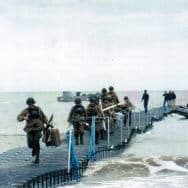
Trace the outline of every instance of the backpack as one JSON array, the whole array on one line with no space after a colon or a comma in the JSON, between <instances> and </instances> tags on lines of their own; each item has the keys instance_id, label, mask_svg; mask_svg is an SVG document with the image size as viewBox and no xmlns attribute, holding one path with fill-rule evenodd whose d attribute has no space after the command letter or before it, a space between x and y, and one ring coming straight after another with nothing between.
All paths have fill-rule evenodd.
<instances>
[{"instance_id":1,"label":"backpack","mask_svg":"<svg viewBox=\"0 0 188 188\"><path fill-rule=\"evenodd\" d=\"M39 107L33 106L31 107L33 108L29 108L27 109L28 111L28 116L29 120L34 119L40 119L41 118L40 114L40 110Z\"/></svg>"}]
</instances>

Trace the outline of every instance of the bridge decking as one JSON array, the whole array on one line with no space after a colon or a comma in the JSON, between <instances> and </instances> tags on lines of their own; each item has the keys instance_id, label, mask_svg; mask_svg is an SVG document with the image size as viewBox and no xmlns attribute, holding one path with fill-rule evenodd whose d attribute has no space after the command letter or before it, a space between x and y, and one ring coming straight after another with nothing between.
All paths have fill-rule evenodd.
<instances>
[{"instance_id":1,"label":"bridge decking","mask_svg":"<svg viewBox=\"0 0 188 188\"><path fill-rule=\"evenodd\" d=\"M32 163L31 150L26 147L16 148L0 154L0 187L13 187L23 183L35 177L39 176L48 172L57 170L67 168L68 152L68 146L66 142L62 140L62 145L58 147L46 147L43 143L41 149L40 164L36 164ZM132 123L130 127L123 127L123 140L127 139L127 140L131 139L131 133L135 130L142 132L151 124L151 117L158 117L156 118L162 117L163 113L161 108L156 108L149 111L146 116L144 112L137 113L139 112L134 112L132 115ZM75 146L77 156L79 160L85 157L86 153L88 149L89 141L89 133L87 130L84 136L84 145L79 146ZM110 135L110 145L116 146L122 144L120 139L121 135L120 131L121 127L117 127L112 135ZM102 147L107 147L107 140L100 140L100 144L96 145L96 149Z\"/></svg>"},{"instance_id":2,"label":"bridge decking","mask_svg":"<svg viewBox=\"0 0 188 188\"><path fill-rule=\"evenodd\" d=\"M184 107L180 106L178 107L173 111L176 113L180 115L182 115L186 117L187 119L188 117L188 107Z\"/></svg>"}]
</instances>

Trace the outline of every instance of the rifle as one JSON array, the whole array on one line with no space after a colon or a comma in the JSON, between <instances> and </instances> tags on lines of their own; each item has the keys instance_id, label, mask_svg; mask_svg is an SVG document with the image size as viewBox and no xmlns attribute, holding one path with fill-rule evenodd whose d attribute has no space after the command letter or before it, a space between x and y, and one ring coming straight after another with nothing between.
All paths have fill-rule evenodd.
<instances>
[{"instance_id":1,"label":"rifle","mask_svg":"<svg viewBox=\"0 0 188 188\"><path fill-rule=\"evenodd\" d=\"M47 123L46 125L46 129L50 128L49 127L53 128L53 123L52 123L54 115L53 117L53 113L50 117L50 118Z\"/></svg>"}]
</instances>

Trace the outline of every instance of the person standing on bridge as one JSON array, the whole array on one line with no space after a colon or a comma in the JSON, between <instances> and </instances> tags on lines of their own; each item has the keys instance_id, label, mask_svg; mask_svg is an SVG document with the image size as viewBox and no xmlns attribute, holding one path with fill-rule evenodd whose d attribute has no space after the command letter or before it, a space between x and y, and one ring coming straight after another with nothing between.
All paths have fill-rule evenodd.
<instances>
[{"instance_id":1,"label":"person standing on bridge","mask_svg":"<svg viewBox=\"0 0 188 188\"><path fill-rule=\"evenodd\" d=\"M120 102L119 101L118 97L115 91L114 90L113 86L111 86L110 85L109 90L107 94L108 100L108 105L111 106L116 105ZM113 108L109 110L108 109L109 115L110 133L112 134L113 132L114 127L115 129L115 122L113 116L114 112L114 108Z\"/></svg>"},{"instance_id":2,"label":"person standing on bridge","mask_svg":"<svg viewBox=\"0 0 188 188\"><path fill-rule=\"evenodd\" d=\"M124 103L121 107L121 110L124 115L124 122L125 126L127 123L127 119L129 122L128 123L130 127L131 123L131 119L132 111L134 107L133 105L127 96L125 96L124 99Z\"/></svg>"},{"instance_id":3,"label":"person standing on bridge","mask_svg":"<svg viewBox=\"0 0 188 188\"><path fill-rule=\"evenodd\" d=\"M142 97L141 101L143 101L145 113L147 113L148 109L149 97L149 93L148 95L147 90L144 90L144 93Z\"/></svg>"},{"instance_id":4,"label":"person standing on bridge","mask_svg":"<svg viewBox=\"0 0 188 188\"><path fill-rule=\"evenodd\" d=\"M96 99L93 95L89 100L90 104L87 106L86 111L86 115L87 121L91 127L92 121L92 116L95 116L96 119L95 124L95 143L97 144L99 143L99 139L101 128L103 117L103 113L99 105L97 104Z\"/></svg>"},{"instance_id":5,"label":"person standing on bridge","mask_svg":"<svg viewBox=\"0 0 188 188\"><path fill-rule=\"evenodd\" d=\"M81 103L81 99L80 98L76 98L75 100L75 104L72 108L69 114L68 121L68 122L72 124L74 129L74 133L76 144L77 145L79 145L79 141L83 146L84 142L83 138L84 134L85 121L86 115L86 111L84 107Z\"/></svg>"},{"instance_id":6,"label":"person standing on bridge","mask_svg":"<svg viewBox=\"0 0 188 188\"><path fill-rule=\"evenodd\" d=\"M44 124L47 124L47 120L48 121L46 116L43 112L39 107L35 105L35 101L33 98L29 98L26 100L26 104L29 106L21 112L17 117L17 120L20 122L25 120L26 121L26 125L24 129L24 130L27 134L27 139L28 147L32 149L32 156L35 156L35 163L39 163L40 145L40 139L42 136L41 131L45 129Z\"/></svg>"},{"instance_id":7,"label":"person standing on bridge","mask_svg":"<svg viewBox=\"0 0 188 188\"><path fill-rule=\"evenodd\" d=\"M111 87L110 85L109 90L107 94L108 99L112 106L113 105L120 103L119 102L118 96L117 95L114 91L114 89L112 85Z\"/></svg>"},{"instance_id":8,"label":"person standing on bridge","mask_svg":"<svg viewBox=\"0 0 188 188\"><path fill-rule=\"evenodd\" d=\"M167 106L168 102L168 94L166 90L163 95L164 99L163 104L163 111L164 115L167 115L168 113L168 104Z\"/></svg>"},{"instance_id":9,"label":"person standing on bridge","mask_svg":"<svg viewBox=\"0 0 188 188\"><path fill-rule=\"evenodd\" d=\"M172 107L174 108L176 104L176 95L174 91L172 91Z\"/></svg>"},{"instance_id":10,"label":"person standing on bridge","mask_svg":"<svg viewBox=\"0 0 188 188\"><path fill-rule=\"evenodd\" d=\"M107 89L105 88L104 87L101 91L101 97L100 95L101 101L102 109L108 107L109 106L109 102L107 93Z\"/></svg>"}]
</instances>

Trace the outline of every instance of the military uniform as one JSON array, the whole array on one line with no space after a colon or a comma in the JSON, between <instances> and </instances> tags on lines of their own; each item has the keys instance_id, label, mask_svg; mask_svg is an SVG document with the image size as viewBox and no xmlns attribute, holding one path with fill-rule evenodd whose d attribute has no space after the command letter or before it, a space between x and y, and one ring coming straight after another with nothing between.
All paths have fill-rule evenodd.
<instances>
[{"instance_id":1,"label":"military uniform","mask_svg":"<svg viewBox=\"0 0 188 188\"><path fill-rule=\"evenodd\" d=\"M112 106L113 105L120 103L119 102L119 100L117 94L113 91L109 91L107 94L108 99Z\"/></svg>"},{"instance_id":2,"label":"military uniform","mask_svg":"<svg viewBox=\"0 0 188 188\"><path fill-rule=\"evenodd\" d=\"M77 146L79 143L79 137L80 139L80 144L83 144L83 139L85 123L86 112L84 107L80 104L75 104L77 105L73 106L69 114L68 121L69 122L73 125L74 129L74 134Z\"/></svg>"},{"instance_id":3,"label":"military uniform","mask_svg":"<svg viewBox=\"0 0 188 188\"><path fill-rule=\"evenodd\" d=\"M45 115L40 108L34 105L32 105L22 111L18 116L17 119L18 121L22 121L26 120L26 124L24 128L24 130L27 134L27 139L28 147L31 148L32 148L32 155L35 156L36 156L36 158L35 162L37 163L39 162L40 144L40 139L42 136L41 132L44 128L44 123L47 123L47 119Z\"/></svg>"},{"instance_id":4,"label":"military uniform","mask_svg":"<svg viewBox=\"0 0 188 188\"><path fill-rule=\"evenodd\" d=\"M99 141L99 136L101 128L103 115L102 111L99 105L97 105L94 103L90 103L87 108L86 111L86 115L88 123L91 125L92 121L91 120L92 116L95 116L96 117L95 126L95 140L97 145Z\"/></svg>"},{"instance_id":5,"label":"military uniform","mask_svg":"<svg viewBox=\"0 0 188 188\"><path fill-rule=\"evenodd\" d=\"M121 110L124 115L124 124L126 125L128 117L129 115L129 127L131 124L131 118L133 105L129 100L128 98L122 106L121 105Z\"/></svg>"},{"instance_id":6,"label":"military uniform","mask_svg":"<svg viewBox=\"0 0 188 188\"><path fill-rule=\"evenodd\" d=\"M101 96L101 100L102 108L105 108L109 106L109 101L107 93L102 93Z\"/></svg>"}]
</instances>

